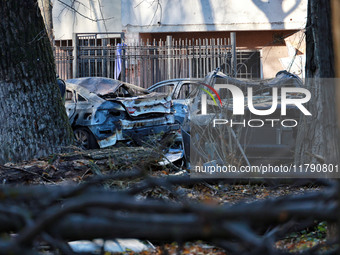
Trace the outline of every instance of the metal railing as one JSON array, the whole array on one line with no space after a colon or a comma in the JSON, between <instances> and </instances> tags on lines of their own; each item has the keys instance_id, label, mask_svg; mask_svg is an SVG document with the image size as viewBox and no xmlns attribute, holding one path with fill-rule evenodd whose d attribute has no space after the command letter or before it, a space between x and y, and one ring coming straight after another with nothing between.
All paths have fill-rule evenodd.
<instances>
[{"instance_id":1,"label":"metal railing","mask_svg":"<svg viewBox=\"0 0 340 255\"><path fill-rule=\"evenodd\" d=\"M72 45L68 46L68 41L64 41L66 45L62 45L62 41L58 41L57 43L56 41L56 45L53 50L54 54L56 69L58 75L63 79L69 79L73 77L73 58L74 60L73 53L73 47Z\"/></svg>"},{"instance_id":2,"label":"metal railing","mask_svg":"<svg viewBox=\"0 0 340 255\"><path fill-rule=\"evenodd\" d=\"M201 78L205 77L207 73L219 67L226 73L232 75L232 47L227 38L217 39L174 40L170 35L165 41L160 40L156 40L144 42L140 41L125 45L122 33L105 33L103 34L77 34L72 43L66 43L60 42L56 45L55 50L56 68L61 78L66 79L74 77L99 76L118 79L144 87L148 87L157 82L168 79L177 78ZM237 77L248 78L259 78L259 68L260 64L259 59L249 59L255 54L237 52L237 69L235 72ZM73 45L77 45L75 49Z\"/></svg>"}]
</instances>

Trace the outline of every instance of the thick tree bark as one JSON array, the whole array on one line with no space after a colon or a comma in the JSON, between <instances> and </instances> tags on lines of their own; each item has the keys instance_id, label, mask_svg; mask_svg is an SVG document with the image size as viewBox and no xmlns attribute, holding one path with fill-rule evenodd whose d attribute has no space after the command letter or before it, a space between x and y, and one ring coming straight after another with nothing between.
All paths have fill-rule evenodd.
<instances>
[{"instance_id":1,"label":"thick tree bark","mask_svg":"<svg viewBox=\"0 0 340 255\"><path fill-rule=\"evenodd\" d=\"M298 133L295 160L296 164L309 163L337 163L339 158L339 149L338 132L336 118L335 91L334 80L330 79L326 80L322 78L334 78L334 57L332 37L330 1L308 0L308 19L306 29L306 42L307 46L306 59L306 85L313 96L307 105L308 110L312 113L312 116L302 116L300 122L300 127Z\"/></svg>"},{"instance_id":2,"label":"thick tree bark","mask_svg":"<svg viewBox=\"0 0 340 255\"><path fill-rule=\"evenodd\" d=\"M56 81L56 76L52 51L36 0L17 1L13 0L0 0L0 15L1 19L0 26L0 112L0 164L10 161L19 161L42 156L61 151L62 147L70 144L72 140L72 133Z\"/></svg>"},{"instance_id":3,"label":"thick tree bark","mask_svg":"<svg viewBox=\"0 0 340 255\"><path fill-rule=\"evenodd\" d=\"M52 46L54 45L54 41L53 24L52 11L53 5L51 1L52 0L38 0L38 3L41 10L42 15L45 25L48 35L50 41Z\"/></svg>"}]
</instances>

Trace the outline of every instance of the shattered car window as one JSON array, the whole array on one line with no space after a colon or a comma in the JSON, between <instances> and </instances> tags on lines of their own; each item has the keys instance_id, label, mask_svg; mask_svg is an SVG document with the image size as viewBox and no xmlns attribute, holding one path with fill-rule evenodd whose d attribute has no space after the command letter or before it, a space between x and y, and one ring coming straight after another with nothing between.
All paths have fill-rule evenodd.
<instances>
[{"instance_id":1,"label":"shattered car window","mask_svg":"<svg viewBox=\"0 0 340 255\"><path fill-rule=\"evenodd\" d=\"M87 101L84 97L79 94L78 95L78 101L81 102L86 102Z\"/></svg>"},{"instance_id":2,"label":"shattered car window","mask_svg":"<svg viewBox=\"0 0 340 255\"><path fill-rule=\"evenodd\" d=\"M196 86L190 83L184 83L181 88L177 97L177 99L185 99L193 97Z\"/></svg>"},{"instance_id":3,"label":"shattered car window","mask_svg":"<svg viewBox=\"0 0 340 255\"><path fill-rule=\"evenodd\" d=\"M73 101L73 95L72 91L68 90L66 90L65 101Z\"/></svg>"},{"instance_id":4,"label":"shattered car window","mask_svg":"<svg viewBox=\"0 0 340 255\"><path fill-rule=\"evenodd\" d=\"M169 95L173 92L174 86L174 84L164 84L166 85L162 85L153 90L153 92L165 93Z\"/></svg>"}]
</instances>

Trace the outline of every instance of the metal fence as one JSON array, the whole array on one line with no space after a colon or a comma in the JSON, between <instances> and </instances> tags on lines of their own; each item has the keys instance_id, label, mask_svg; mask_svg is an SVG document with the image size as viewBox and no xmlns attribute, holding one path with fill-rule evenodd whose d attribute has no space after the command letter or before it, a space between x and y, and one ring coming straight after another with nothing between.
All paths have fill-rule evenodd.
<instances>
[{"instance_id":1,"label":"metal fence","mask_svg":"<svg viewBox=\"0 0 340 255\"><path fill-rule=\"evenodd\" d=\"M154 41L143 44L136 44L132 46L126 46L123 51L122 62L125 67L125 77L121 77L128 82L137 84L143 87L149 86L159 81L174 78L203 78L209 72L221 66L225 63L230 62L230 50L231 46L224 42L220 39L216 40L174 40L168 37L167 41Z\"/></svg>"},{"instance_id":2,"label":"metal fence","mask_svg":"<svg viewBox=\"0 0 340 255\"><path fill-rule=\"evenodd\" d=\"M118 79L144 87L148 87L157 82L168 79L177 78L201 78L205 77L207 73L219 67L227 74L233 74L231 66L232 55L231 53L232 47L226 38L218 39L175 40L170 36L165 40L141 42L141 41L132 43L127 45L124 42L122 33L106 33L102 34L77 34L73 41L56 43L55 54L57 71L63 79L75 77L98 76L108 77ZM259 59L253 58L254 53L250 52L237 52L237 76L244 78L259 78Z\"/></svg>"},{"instance_id":3,"label":"metal fence","mask_svg":"<svg viewBox=\"0 0 340 255\"><path fill-rule=\"evenodd\" d=\"M53 50L54 51L54 55L57 74L63 79L68 79L73 78L73 62L74 58L73 55L73 51L72 40L57 40L59 41L55 41L55 46Z\"/></svg>"}]
</instances>

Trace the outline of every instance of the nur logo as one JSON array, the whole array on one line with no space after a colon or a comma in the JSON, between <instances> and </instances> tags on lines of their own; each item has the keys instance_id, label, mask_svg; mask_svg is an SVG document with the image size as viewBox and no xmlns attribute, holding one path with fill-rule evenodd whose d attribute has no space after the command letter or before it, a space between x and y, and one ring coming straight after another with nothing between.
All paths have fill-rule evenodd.
<instances>
[{"instance_id":1,"label":"nur logo","mask_svg":"<svg viewBox=\"0 0 340 255\"><path fill-rule=\"evenodd\" d=\"M287 113L287 105L294 105L305 115L313 115L302 105L307 102L311 99L311 95L310 91L304 88L288 87L282 87L280 91L281 115L285 116ZM217 91L221 89L227 89L231 92L232 96L233 111L233 115L244 115L245 109L245 97L243 91L238 87L234 85L228 84L216 84L215 88L203 83L198 84L202 85L210 90L215 94L219 101L221 108L222 106L222 101ZM271 95L272 97L272 106L268 109L263 109L259 110L254 107L253 96L253 88L248 86L247 91L247 102L248 108L250 112L256 115L263 116L269 115L275 112L278 106L279 102L279 88L273 86ZM201 114L206 116L207 112L207 94L210 96L214 102L215 105L218 106L217 102L211 92L204 88L199 88L206 93L202 93L201 98ZM298 98L293 98L289 95L296 94L304 95L304 97Z\"/></svg>"}]
</instances>

